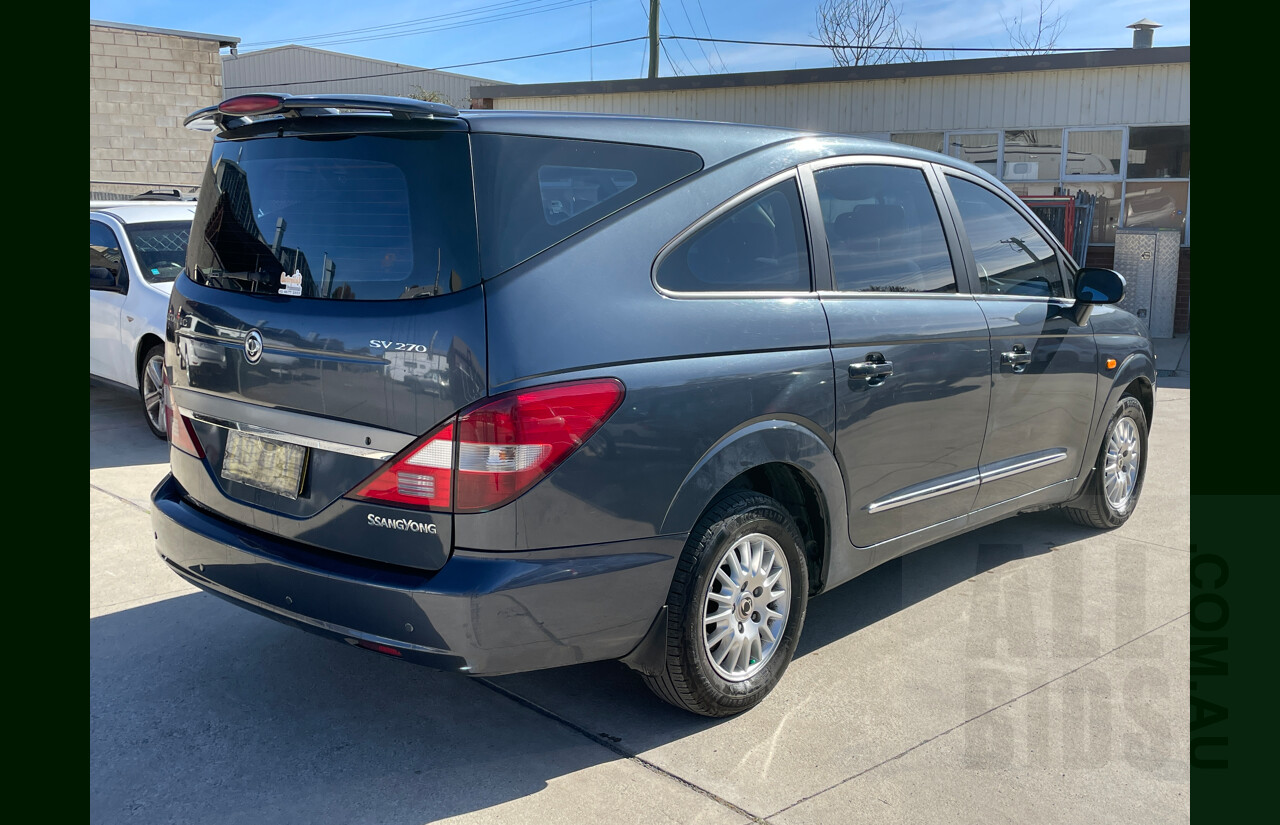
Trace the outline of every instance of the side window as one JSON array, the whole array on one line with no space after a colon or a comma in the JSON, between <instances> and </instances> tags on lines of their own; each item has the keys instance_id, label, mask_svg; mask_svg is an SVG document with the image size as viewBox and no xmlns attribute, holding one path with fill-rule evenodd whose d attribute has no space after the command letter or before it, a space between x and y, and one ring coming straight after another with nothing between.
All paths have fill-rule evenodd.
<instances>
[{"instance_id":1,"label":"side window","mask_svg":"<svg viewBox=\"0 0 1280 825\"><path fill-rule=\"evenodd\" d=\"M699 229L667 254L657 271L657 282L665 289L682 292L801 292L809 290L811 282L806 236L797 185L793 178L764 190Z\"/></svg>"},{"instance_id":2,"label":"side window","mask_svg":"<svg viewBox=\"0 0 1280 825\"><path fill-rule=\"evenodd\" d=\"M493 277L536 255L610 215L702 169L702 159L697 153L669 148L586 140L489 134L471 135L482 270L485 278Z\"/></svg>"},{"instance_id":3,"label":"side window","mask_svg":"<svg viewBox=\"0 0 1280 825\"><path fill-rule=\"evenodd\" d=\"M971 245L984 293L1040 297L1065 297L1065 292L1056 254L1032 224L1001 198L983 187L966 180L948 176L948 181L959 208L965 232Z\"/></svg>"},{"instance_id":4,"label":"side window","mask_svg":"<svg viewBox=\"0 0 1280 825\"><path fill-rule=\"evenodd\" d=\"M828 242L836 289L843 291L876 292L957 293L956 279L937 207L923 172L915 168L871 165L853 165L819 170L814 175Z\"/></svg>"},{"instance_id":5,"label":"side window","mask_svg":"<svg viewBox=\"0 0 1280 825\"><path fill-rule=\"evenodd\" d=\"M90 220L90 268L98 267L105 268L118 285L122 285L126 282L123 274L124 266L120 244L111 228L101 222Z\"/></svg>"}]
</instances>

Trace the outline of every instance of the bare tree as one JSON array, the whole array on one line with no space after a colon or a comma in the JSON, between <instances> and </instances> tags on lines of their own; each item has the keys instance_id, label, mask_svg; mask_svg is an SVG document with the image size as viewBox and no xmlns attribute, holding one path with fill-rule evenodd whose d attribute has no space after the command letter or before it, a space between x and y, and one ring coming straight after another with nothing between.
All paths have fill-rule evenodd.
<instances>
[{"instance_id":1,"label":"bare tree","mask_svg":"<svg viewBox=\"0 0 1280 825\"><path fill-rule=\"evenodd\" d=\"M926 59L916 27L907 29L901 19L901 11L893 0L823 0L816 12L818 32L817 39L831 49L836 66L852 66L904 62L919 62Z\"/></svg>"},{"instance_id":2,"label":"bare tree","mask_svg":"<svg viewBox=\"0 0 1280 825\"><path fill-rule=\"evenodd\" d=\"M412 91L405 96L419 101L443 103L449 105L453 105L453 101L446 95L439 91L431 90L427 90L423 87L418 85L412 85Z\"/></svg>"},{"instance_id":3,"label":"bare tree","mask_svg":"<svg viewBox=\"0 0 1280 825\"><path fill-rule=\"evenodd\" d=\"M1066 25L1065 14L1055 13L1056 0L1038 0L1038 7L1029 14L1023 14L1021 6L1013 19L1001 18L1013 48L1021 51L1009 53L1046 53L1054 48Z\"/></svg>"}]
</instances>

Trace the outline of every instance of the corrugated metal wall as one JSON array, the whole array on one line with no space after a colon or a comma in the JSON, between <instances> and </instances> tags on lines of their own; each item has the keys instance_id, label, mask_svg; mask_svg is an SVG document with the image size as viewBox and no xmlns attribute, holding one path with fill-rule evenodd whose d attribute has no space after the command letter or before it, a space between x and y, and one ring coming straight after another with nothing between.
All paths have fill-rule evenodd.
<instances>
[{"instance_id":1,"label":"corrugated metal wall","mask_svg":"<svg viewBox=\"0 0 1280 825\"><path fill-rule=\"evenodd\" d=\"M492 83L485 79L347 55L299 46L288 46L223 58L223 81L227 96L255 91L273 91L293 94L330 93L340 92L408 96L418 90L440 93L457 107L469 107L471 86Z\"/></svg>"},{"instance_id":2,"label":"corrugated metal wall","mask_svg":"<svg viewBox=\"0 0 1280 825\"><path fill-rule=\"evenodd\" d=\"M494 97L494 108L614 113L753 123L825 131L865 134L907 131L1121 125L1189 124L1190 94L1189 63L1109 68L794 84L788 85L546 97Z\"/></svg>"}]
</instances>

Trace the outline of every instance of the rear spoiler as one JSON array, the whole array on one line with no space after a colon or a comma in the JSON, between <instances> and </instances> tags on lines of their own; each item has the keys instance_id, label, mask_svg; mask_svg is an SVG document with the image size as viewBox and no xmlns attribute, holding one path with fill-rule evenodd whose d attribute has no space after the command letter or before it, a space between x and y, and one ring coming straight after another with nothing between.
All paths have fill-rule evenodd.
<instances>
[{"instance_id":1,"label":"rear spoiler","mask_svg":"<svg viewBox=\"0 0 1280 825\"><path fill-rule=\"evenodd\" d=\"M398 119L422 118L431 119L442 118L455 119L459 117L459 110L446 104L391 96L360 94L327 94L293 95L278 93L254 93L230 98L215 106L205 107L190 114L184 121L185 127L198 131L223 131L265 119L338 114L347 111L383 113Z\"/></svg>"}]
</instances>

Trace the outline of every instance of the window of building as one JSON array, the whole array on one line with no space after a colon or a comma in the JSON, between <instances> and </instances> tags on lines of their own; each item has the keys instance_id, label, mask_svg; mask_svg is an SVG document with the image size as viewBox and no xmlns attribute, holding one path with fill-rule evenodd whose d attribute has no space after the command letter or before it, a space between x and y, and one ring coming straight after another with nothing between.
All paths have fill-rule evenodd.
<instances>
[{"instance_id":1,"label":"window of building","mask_svg":"<svg viewBox=\"0 0 1280 825\"><path fill-rule=\"evenodd\" d=\"M1182 126L1134 127L1130 129L1127 179L1156 178L1190 178L1190 126Z\"/></svg>"},{"instance_id":2,"label":"window of building","mask_svg":"<svg viewBox=\"0 0 1280 825\"><path fill-rule=\"evenodd\" d=\"M1002 172L1001 178L1005 181L1058 180L1061 176L1062 152L1062 129L1035 129L1031 130L1008 130L1004 132Z\"/></svg>"},{"instance_id":3,"label":"window of building","mask_svg":"<svg viewBox=\"0 0 1280 825\"><path fill-rule=\"evenodd\" d=\"M679 292L793 292L811 290L811 281L806 235L797 185L794 179L788 179L764 190L698 229L667 254L660 263L656 280L662 288Z\"/></svg>"},{"instance_id":4,"label":"window of building","mask_svg":"<svg viewBox=\"0 0 1280 825\"><path fill-rule=\"evenodd\" d=\"M945 144L943 132L923 132L921 133L895 133L890 136L892 142L915 147L939 153L944 153Z\"/></svg>"},{"instance_id":5,"label":"window of building","mask_svg":"<svg viewBox=\"0 0 1280 825\"><path fill-rule=\"evenodd\" d=\"M814 176L826 231L836 289L844 291L871 292L955 293L957 288L949 252L937 208L922 170L916 168L872 165L853 165L819 170Z\"/></svg>"},{"instance_id":6,"label":"window of building","mask_svg":"<svg viewBox=\"0 0 1280 825\"><path fill-rule=\"evenodd\" d=\"M949 133L947 140L947 154L975 165L994 176L999 176L999 154L1000 132L984 132L982 133Z\"/></svg>"},{"instance_id":7,"label":"window of building","mask_svg":"<svg viewBox=\"0 0 1280 825\"><path fill-rule=\"evenodd\" d=\"M1075 129L1067 130L1068 150L1064 174L1069 177L1080 176L1119 177L1122 165L1124 131L1119 129L1109 130L1090 130Z\"/></svg>"}]
</instances>

